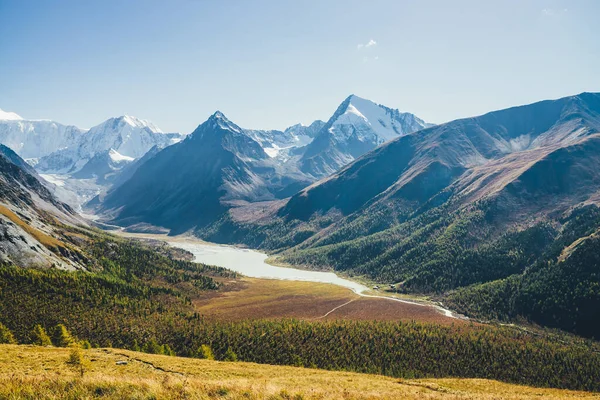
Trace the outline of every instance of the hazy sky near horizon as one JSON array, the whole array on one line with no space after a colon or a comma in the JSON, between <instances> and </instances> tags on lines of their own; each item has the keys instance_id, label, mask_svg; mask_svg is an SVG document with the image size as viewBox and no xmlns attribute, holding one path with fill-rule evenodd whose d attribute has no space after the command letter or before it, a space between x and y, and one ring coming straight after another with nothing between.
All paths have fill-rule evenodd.
<instances>
[{"instance_id":1,"label":"hazy sky near horizon","mask_svg":"<svg viewBox=\"0 0 600 400\"><path fill-rule=\"evenodd\" d=\"M297 123L329 118L343 99L352 93L437 123L521 104L588 91L600 91L600 1L588 0L474 1L322 0L257 0L195 1L112 0L66 1L0 0L0 108L33 119L49 119L88 128L110 117L126 114L153 121L165 131L190 132L217 109L244 128L279 129Z\"/></svg>"}]
</instances>

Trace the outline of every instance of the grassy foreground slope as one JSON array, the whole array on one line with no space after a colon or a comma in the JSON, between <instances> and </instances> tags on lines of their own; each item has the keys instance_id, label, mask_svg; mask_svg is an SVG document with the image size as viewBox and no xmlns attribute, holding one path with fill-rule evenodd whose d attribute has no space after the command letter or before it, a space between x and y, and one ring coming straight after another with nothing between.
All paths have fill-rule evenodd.
<instances>
[{"instance_id":1,"label":"grassy foreground slope","mask_svg":"<svg viewBox=\"0 0 600 400\"><path fill-rule=\"evenodd\" d=\"M124 350L110 349L90 349L83 352L88 364L83 377L68 367L69 349L31 346L0 345L0 399L72 399L76 398L133 399L338 399L534 399L574 398L583 399L599 398L597 394L563 390L534 388L480 379L435 379L401 380L375 375L325 371L303 368L275 366L238 362L221 362L154 355ZM127 361L127 365L116 365L116 361Z\"/></svg>"}]
</instances>

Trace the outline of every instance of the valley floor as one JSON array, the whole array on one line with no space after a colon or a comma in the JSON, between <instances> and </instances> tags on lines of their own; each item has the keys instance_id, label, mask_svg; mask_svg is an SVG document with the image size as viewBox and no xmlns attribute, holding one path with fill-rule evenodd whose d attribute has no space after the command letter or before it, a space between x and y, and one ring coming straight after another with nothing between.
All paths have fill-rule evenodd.
<instances>
[{"instance_id":1,"label":"valley floor","mask_svg":"<svg viewBox=\"0 0 600 400\"><path fill-rule=\"evenodd\" d=\"M94 398L117 399L300 399L532 399L556 399L560 398L599 399L599 394L563 390L535 388L479 379L434 379L402 380L375 375L326 371L303 368L263 365L240 362L220 362L149 354L117 349L97 349L83 350L87 365L83 378L67 364L70 349L19 345L0 345L0 399L79 399ZM127 365L117 365L117 361L126 361Z\"/></svg>"},{"instance_id":2,"label":"valley floor","mask_svg":"<svg viewBox=\"0 0 600 400\"><path fill-rule=\"evenodd\" d=\"M414 321L452 324L466 323L464 319L449 317L441 310L423 301L395 301L393 295L369 291L368 295L359 295L349 288L333 284L298 280L285 280L242 277L234 280L222 280L223 289L217 292L204 293L193 301L196 309L202 315L222 320L289 318L312 320L327 319L333 320L337 319L395 321ZM214 245L196 238L184 236L170 237L162 234L130 233L123 231L114 231L117 235L144 241L148 243L189 243L207 246ZM244 263L246 254L243 249L239 249L239 263ZM253 259L247 265L252 266ZM234 252L235 247L228 247ZM217 265L227 267L224 263Z\"/></svg>"},{"instance_id":3,"label":"valley floor","mask_svg":"<svg viewBox=\"0 0 600 400\"><path fill-rule=\"evenodd\" d=\"M311 320L334 319L409 321L431 322L444 324L465 323L465 320L448 317L433 307L400 302L383 298L363 297L346 288L330 284L309 282L250 278L241 278L236 280L224 282L223 290L206 294L194 301L195 308L203 315L223 320L240 320L250 318L293 318Z\"/></svg>"}]
</instances>

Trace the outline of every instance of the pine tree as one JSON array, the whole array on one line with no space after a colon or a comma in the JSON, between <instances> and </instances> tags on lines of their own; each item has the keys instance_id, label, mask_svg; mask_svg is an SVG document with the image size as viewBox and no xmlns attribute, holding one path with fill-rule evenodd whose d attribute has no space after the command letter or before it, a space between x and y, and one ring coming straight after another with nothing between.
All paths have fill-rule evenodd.
<instances>
[{"instance_id":1,"label":"pine tree","mask_svg":"<svg viewBox=\"0 0 600 400\"><path fill-rule=\"evenodd\" d=\"M153 338L146 342L142 348L142 351L146 353L153 354L162 354L162 349L161 347L154 338Z\"/></svg>"},{"instance_id":2,"label":"pine tree","mask_svg":"<svg viewBox=\"0 0 600 400\"><path fill-rule=\"evenodd\" d=\"M1 323L0 324L0 344L17 344L17 342L12 333L6 326Z\"/></svg>"},{"instance_id":3,"label":"pine tree","mask_svg":"<svg viewBox=\"0 0 600 400\"><path fill-rule=\"evenodd\" d=\"M138 343L137 339L134 339L134 342L131 348L132 351L140 352L141 350L141 349Z\"/></svg>"},{"instance_id":4,"label":"pine tree","mask_svg":"<svg viewBox=\"0 0 600 400\"><path fill-rule=\"evenodd\" d=\"M85 371L89 366L89 361L85 357L81 347L74 343L70 345L71 349L68 360L67 359L67 364L76 371L80 373L80 376L83 377Z\"/></svg>"},{"instance_id":5,"label":"pine tree","mask_svg":"<svg viewBox=\"0 0 600 400\"><path fill-rule=\"evenodd\" d=\"M41 325L37 324L34 328L33 333L34 341L33 339L33 344L39 345L42 346L51 346L52 342L50 338L43 327Z\"/></svg>"},{"instance_id":6,"label":"pine tree","mask_svg":"<svg viewBox=\"0 0 600 400\"><path fill-rule=\"evenodd\" d=\"M238 361L238 359L236 353L230 348L232 347L228 347L227 352L226 350L224 361L229 361L234 362Z\"/></svg>"},{"instance_id":7,"label":"pine tree","mask_svg":"<svg viewBox=\"0 0 600 400\"><path fill-rule=\"evenodd\" d=\"M74 338L72 336L67 329L63 324L58 324L54 329L53 339L52 342L58 347L67 347L75 342Z\"/></svg>"},{"instance_id":8,"label":"pine tree","mask_svg":"<svg viewBox=\"0 0 600 400\"><path fill-rule=\"evenodd\" d=\"M167 355L170 356L175 356L175 352L172 350L168 344L163 344L161 347L161 354Z\"/></svg>"},{"instance_id":9,"label":"pine tree","mask_svg":"<svg viewBox=\"0 0 600 400\"><path fill-rule=\"evenodd\" d=\"M209 345L203 344L198 348L197 353L197 358L205 359L210 360L214 360L215 358L211 348Z\"/></svg>"}]
</instances>

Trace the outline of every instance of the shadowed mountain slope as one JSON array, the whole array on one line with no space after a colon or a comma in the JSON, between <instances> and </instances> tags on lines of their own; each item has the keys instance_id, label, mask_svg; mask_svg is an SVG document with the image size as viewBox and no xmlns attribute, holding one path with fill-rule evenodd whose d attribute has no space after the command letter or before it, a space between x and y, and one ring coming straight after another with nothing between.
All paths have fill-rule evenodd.
<instances>
[{"instance_id":1,"label":"shadowed mountain slope","mask_svg":"<svg viewBox=\"0 0 600 400\"><path fill-rule=\"evenodd\" d=\"M60 233L59 224L83 224L70 207L58 201L44 185L33 169L13 151L6 147L0 145L0 263L17 265L25 267L48 267L53 266L63 269L85 269L85 258L76 246Z\"/></svg>"},{"instance_id":2,"label":"shadowed mountain slope","mask_svg":"<svg viewBox=\"0 0 600 400\"><path fill-rule=\"evenodd\" d=\"M165 227L181 232L196 226L203 226L219 218L228 208L227 201L252 201L271 200L295 191L309 183L301 174L288 171L267 155L261 146L242 129L230 121L218 111L183 141L159 152L140 165L128 181L107 194L101 206L103 210L115 211L115 221L120 224L129 225L143 223Z\"/></svg>"}]
</instances>

